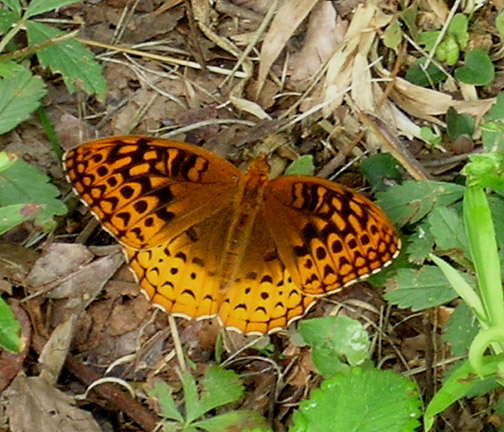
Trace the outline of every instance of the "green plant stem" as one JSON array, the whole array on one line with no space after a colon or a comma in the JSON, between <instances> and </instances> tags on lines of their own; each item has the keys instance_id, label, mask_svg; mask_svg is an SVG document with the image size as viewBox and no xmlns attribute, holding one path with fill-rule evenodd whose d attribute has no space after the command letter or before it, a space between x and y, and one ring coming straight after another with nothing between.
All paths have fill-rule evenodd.
<instances>
[{"instance_id":1,"label":"green plant stem","mask_svg":"<svg viewBox=\"0 0 504 432\"><path fill-rule=\"evenodd\" d=\"M504 328L504 300L502 288L500 265L497 246L491 212L483 189L479 186L467 186L464 198L464 218L471 251L477 275L481 298L485 309L488 321L488 327L495 327Z\"/></svg>"},{"instance_id":2,"label":"green plant stem","mask_svg":"<svg viewBox=\"0 0 504 432\"><path fill-rule=\"evenodd\" d=\"M3 52L8 44L15 36L20 30L24 28L25 24L25 20L22 19L16 23L7 33L0 41L0 52Z\"/></svg>"},{"instance_id":3,"label":"green plant stem","mask_svg":"<svg viewBox=\"0 0 504 432\"><path fill-rule=\"evenodd\" d=\"M484 363L484 353L489 346L495 347L495 342L500 342L504 340L504 328L500 327L494 327L489 329L480 331L471 344L469 351L469 360L471 365L475 372L479 375L481 379L485 379L485 373L483 369ZM498 365L501 369L504 364L502 360Z\"/></svg>"}]
</instances>

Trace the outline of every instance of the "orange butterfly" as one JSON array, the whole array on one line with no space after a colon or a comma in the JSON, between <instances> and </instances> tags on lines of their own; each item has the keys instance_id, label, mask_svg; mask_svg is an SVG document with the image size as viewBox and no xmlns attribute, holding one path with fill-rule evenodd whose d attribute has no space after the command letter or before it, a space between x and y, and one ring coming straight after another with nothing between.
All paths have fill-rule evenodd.
<instances>
[{"instance_id":1,"label":"orange butterfly","mask_svg":"<svg viewBox=\"0 0 504 432\"><path fill-rule=\"evenodd\" d=\"M174 315L189 318L218 317L225 327L242 332L261 334L277 331L304 315L320 296L325 296L379 271L391 263L399 252L401 241L392 224L378 207L363 196L341 185L310 176L285 176L269 181L267 158L264 154L250 163L245 174L229 162L205 150L192 145L148 137L127 136L107 138L89 142L64 154L64 165L69 178L78 193L107 231L123 245L131 267L143 289L152 301Z\"/></svg>"}]
</instances>

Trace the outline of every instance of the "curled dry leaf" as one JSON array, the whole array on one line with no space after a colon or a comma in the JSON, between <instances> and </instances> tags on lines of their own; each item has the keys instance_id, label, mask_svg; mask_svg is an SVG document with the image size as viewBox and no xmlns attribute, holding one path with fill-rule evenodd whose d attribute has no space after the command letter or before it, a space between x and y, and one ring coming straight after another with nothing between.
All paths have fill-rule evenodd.
<instances>
[{"instance_id":1,"label":"curled dry leaf","mask_svg":"<svg viewBox=\"0 0 504 432\"><path fill-rule=\"evenodd\" d=\"M299 25L308 15L318 2L318 0L290 0L283 3L272 22L270 27L264 39L261 49L257 88L257 95L259 94L265 82L268 73L272 65L284 48L287 42Z\"/></svg>"},{"instance_id":2,"label":"curled dry leaf","mask_svg":"<svg viewBox=\"0 0 504 432\"><path fill-rule=\"evenodd\" d=\"M53 385L56 383L68 353L73 336L77 317L76 315L72 315L69 319L56 327L47 343L45 345L39 357L40 372L40 376L44 378L47 382Z\"/></svg>"},{"instance_id":3,"label":"curled dry leaf","mask_svg":"<svg viewBox=\"0 0 504 432\"><path fill-rule=\"evenodd\" d=\"M322 1L316 5L310 16L303 46L299 53L293 53L289 66L288 65L290 78L288 87L297 90L303 90L309 80L321 69L342 41L346 30L346 22L338 18L332 2L326 1Z\"/></svg>"}]
</instances>

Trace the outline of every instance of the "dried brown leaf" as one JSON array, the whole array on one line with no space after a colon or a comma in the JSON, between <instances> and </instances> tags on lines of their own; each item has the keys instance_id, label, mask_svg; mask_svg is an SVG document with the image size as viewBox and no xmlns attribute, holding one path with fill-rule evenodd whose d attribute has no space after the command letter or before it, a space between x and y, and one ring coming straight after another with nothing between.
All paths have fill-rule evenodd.
<instances>
[{"instance_id":1,"label":"dried brown leaf","mask_svg":"<svg viewBox=\"0 0 504 432\"><path fill-rule=\"evenodd\" d=\"M57 431L74 432L101 432L100 428L90 413L75 407L71 397L56 389L41 377L28 377L21 375L15 379L8 392L8 411L10 430L14 432L53 432Z\"/></svg>"},{"instance_id":2,"label":"dried brown leaf","mask_svg":"<svg viewBox=\"0 0 504 432\"><path fill-rule=\"evenodd\" d=\"M257 95L259 94L263 86L270 68L285 46L288 40L294 33L297 28L315 6L319 0L288 0L281 5L264 39L261 49L257 88Z\"/></svg>"}]
</instances>

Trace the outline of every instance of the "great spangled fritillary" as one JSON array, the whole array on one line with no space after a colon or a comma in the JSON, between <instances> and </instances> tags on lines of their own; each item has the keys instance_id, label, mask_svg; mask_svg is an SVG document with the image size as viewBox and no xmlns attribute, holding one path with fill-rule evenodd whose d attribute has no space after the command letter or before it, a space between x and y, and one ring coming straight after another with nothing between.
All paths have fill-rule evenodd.
<instances>
[{"instance_id":1,"label":"great spangled fritillary","mask_svg":"<svg viewBox=\"0 0 504 432\"><path fill-rule=\"evenodd\" d=\"M251 162L246 173L240 172L234 165L203 149L188 144L146 137L129 136L108 138L89 142L65 154L64 163L68 176L77 191L103 225L124 247L129 263L142 287L153 302L172 314L189 318L218 317L227 328L249 333L269 333L285 327L294 320L304 315L318 297L327 295L379 271L397 257L400 247L400 239L391 223L378 207L363 196L338 184L309 176L285 176L269 181L267 158L263 155Z\"/></svg>"}]
</instances>

